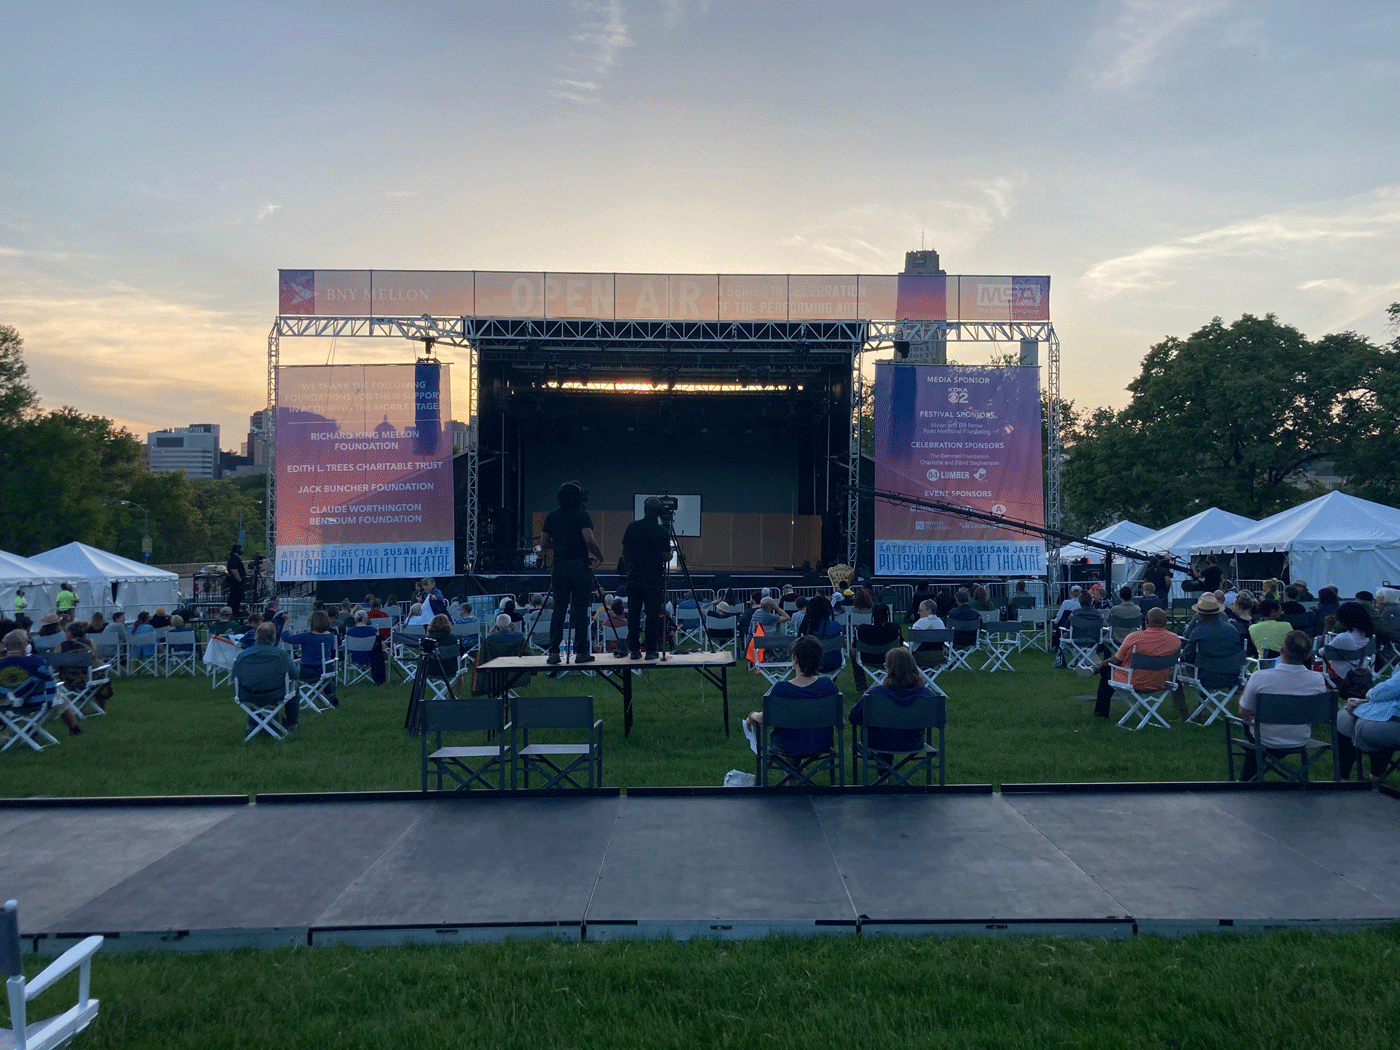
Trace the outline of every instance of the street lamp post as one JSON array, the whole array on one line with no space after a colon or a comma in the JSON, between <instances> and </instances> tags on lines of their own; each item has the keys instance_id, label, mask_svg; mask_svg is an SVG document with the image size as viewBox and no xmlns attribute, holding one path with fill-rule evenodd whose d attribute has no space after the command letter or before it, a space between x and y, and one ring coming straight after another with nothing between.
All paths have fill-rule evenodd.
<instances>
[{"instance_id":1,"label":"street lamp post","mask_svg":"<svg viewBox=\"0 0 1400 1050\"><path fill-rule=\"evenodd\" d=\"M152 552L152 542L149 530L149 513L145 507L132 501L126 500L119 500L120 505L129 506L142 511L144 520L142 546L142 557L144 561L149 562Z\"/></svg>"}]
</instances>

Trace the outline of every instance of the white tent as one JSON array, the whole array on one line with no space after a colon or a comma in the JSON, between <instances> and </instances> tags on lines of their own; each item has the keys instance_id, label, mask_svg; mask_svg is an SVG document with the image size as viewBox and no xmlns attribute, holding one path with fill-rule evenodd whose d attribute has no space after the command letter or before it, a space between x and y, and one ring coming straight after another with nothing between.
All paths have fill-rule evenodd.
<instances>
[{"instance_id":1,"label":"white tent","mask_svg":"<svg viewBox=\"0 0 1400 1050\"><path fill-rule=\"evenodd\" d=\"M1400 510L1334 491L1221 537L1192 543L1191 553L1286 552L1291 579L1305 579L1314 594L1319 586L1335 585L1344 598L1361 590L1373 591L1384 582L1400 582Z\"/></svg>"},{"instance_id":2,"label":"white tent","mask_svg":"<svg viewBox=\"0 0 1400 1050\"><path fill-rule=\"evenodd\" d=\"M1207 545L1224 537L1238 532L1255 524L1252 519L1212 507L1142 538L1133 545L1146 553L1168 553L1182 565L1187 564L1191 551L1200 545ZM1182 597L1185 593L1180 586L1181 575L1175 575L1170 597ZM1134 563L1134 575L1140 574L1142 567L1140 563Z\"/></svg>"},{"instance_id":3,"label":"white tent","mask_svg":"<svg viewBox=\"0 0 1400 1050\"><path fill-rule=\"evenodd\" d=\"M78 616L84 616L96 610L108 614L119 609L127 610L130 620L141 610L154 611L158 606L170 611L178 604L178 574L142 564L77 542L73 542L35 556L32 561L49 567L73 585L79 597Z\"/></svg>"},{"instance_id":4,"label":"white tent","mask_svg":"<svg viewBox=\"0 0 1400 1050\"><path fill-rule=\"evenodd\" d=\"M28 604L26 614L37 623L42 616L54 611L57 592L62 580L53 568L0 550L0 611L7 615L13 614L16 589L25 589Z\"/></svg>"},{"instance_id":5,"label":"white tent","mask_svg":"<svg viewBox=\"0 0 1400 1050\"><path fill-rule=\"evenodd\" d=\"M1148 527L1129 521L1120 521L1090 534L1087 538L1128 547L1136 548L1139 540L1154 531ZM1103 564L1104 552L1096 548L1072 543L1060 548L1059 557L1062 562L1072 562L1087 558L1090 564ZM1120 585L1129 577L1130 565L1122 559L1115 557L1112 567L1112 582L1115 586Z\"/></svg>"}]
</instances>

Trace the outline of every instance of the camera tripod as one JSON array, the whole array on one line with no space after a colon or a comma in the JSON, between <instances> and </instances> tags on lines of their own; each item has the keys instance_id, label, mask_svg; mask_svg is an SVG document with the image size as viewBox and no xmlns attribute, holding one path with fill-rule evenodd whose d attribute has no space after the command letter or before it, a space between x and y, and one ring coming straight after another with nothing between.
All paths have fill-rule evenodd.
<instances>
[{"instance_id":1,"label":"camera tripod","mask_svg":"<svg viewBox=\"0 0 1400 1050\"><path fill-rule=\"evenodd\" d=\"M675 529L674 511L663 511L661 517L667 530L671 548L675 553L685 581L686 588L699 616L705 651L710 650L711 642L704 612L702 611L689 569ZM669 557L663 566L663 608L666 595L669 591L670 569ZM667 632L663 629L660 643L661 649L660 660L667 660L666 636ZM679 624L678 603L672 615L677 625Z\"/></svg>"},{"instance_id":2,"label":"camera tripod","mask_svg":"<svg viewBox=\"0 0 1400 1050\"><path fill-rule=\"evenodd\" d=\"M419 706L424 700L426 692L430 657L434 662L435 670L446 684L448 697L454 700L461 699L453 684L456 676L449 674L449 669L444 662L437 640L425 637L419 641L419 658L416 666L405 719L405 729L410 732L417 732L419 719ZM457 672L461 671L459 650Z\"/></svg>"},{"instance_id":3,"label":"camera tripod","mask_svg":"<svg viewBox=\"0 0 1400 1050\"><path fill-rule=\"evenodd\" d=\"M545 609L549 607L549 603L553 594L552 573L551 582L546 592L540 608L535 612L525 636L527 640L533 638L539 620ZM611 611L606 604L606 595L590 565L589 571L593 586L592 594L602 602L606 613L610 615ZM579 639L575 636L568 658L565 662L569 664L573 663L573 656L578 651ZM611 626L615 648L621 641L615 625L604 625ZM527 618L522 615L522 623Z\"/></svg>"}]
</instances>

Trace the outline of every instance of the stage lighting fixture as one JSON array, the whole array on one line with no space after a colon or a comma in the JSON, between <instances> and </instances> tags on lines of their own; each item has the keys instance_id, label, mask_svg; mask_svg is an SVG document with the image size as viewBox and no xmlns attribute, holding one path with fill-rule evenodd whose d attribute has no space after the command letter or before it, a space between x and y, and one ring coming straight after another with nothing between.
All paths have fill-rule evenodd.
<instances>
[{"instance_id":1,"label":"stage lighting fixture","mask_svg":"<svg viewBox=\"0 0 1400 1050\"><path fill-rule=\"evenodd\" d=\"M895 340L894 345L896 355L901 359L907 359L910 351L910 345L908 341L900 340Z\"/></svg>"}]
</instances>

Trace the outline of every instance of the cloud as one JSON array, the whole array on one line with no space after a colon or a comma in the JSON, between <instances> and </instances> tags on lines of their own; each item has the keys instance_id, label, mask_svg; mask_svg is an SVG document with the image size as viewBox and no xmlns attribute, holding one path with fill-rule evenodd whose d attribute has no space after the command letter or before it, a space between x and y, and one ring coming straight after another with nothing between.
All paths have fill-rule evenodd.
<instances>
[{"instance_id":1,"label":"cloud","mask_svg":"<svg viewBox=\"0 0 1400 1050\"><path fill-rule=\"evenodd\" d=\"M1388 241L1400 235L1400 183L1307 211L1301 210L1268 214L1156 244L1094 264L1083 275L1080 283L1091 298L1104 299L1128 292L1171 286L1185 267L1199 268L1214 260L1246 258L1279 259L1315 259L1322 253L1373 242Z\"/></svg>"},{"instance_id":2,"label":"cloud","mask_svg":"<svg viewBox=\"0 0 1400 1050\"><path fill-rule=\"evenodd\" d=\"M418 195L420 191L414 190L392 190L385 193L385 197L396 198L410 198Z\"/></svg>"},{"instance_id":3,"label":"cloud","mask_svg":"<svg viewBox=\"0 0 1400 1050\"><path fill-rule=\"evenodd\" d=\"M781 247L798 250L802 264L816 267L831 265L858 272L887 272L892 263L890 245L916 244L925 231L928 245L944 255L969 250L997 226L1011 216L1024 175L1000 176L951 184L934 197L905 207L895 208L883 205L865 205L840 212L829 222L800 228L778 242Z\"/></svg>"},{"instance_id":4,"label":"cloud","mask_svg":"<svg viewBox=\"0 0 1400 1050\"><path fill-rule=\"evenodd\" d=\"M258 208L257 215L257 220L262 221L270 217L277 211L281 209L284 205L273 203L266 203Z\"/></svg>"},{"instance_id":5,"label":"cloud","mask_svg":"<svg viewBox=\"0 0 1400 1050\"><path fill-rule=\"evenodd\" d=\"M597 104L602 84L618 62L623 51L636 43L629 31L625 18L625 10L620 0L574 0L572 7L581 18L570 38L574 46L559 67L559 75L550 81L556 86L547 92L550 96L585 105Z\"/></svg>"},{"instance_id":6,"label":"cloud","mask_svg":"<svg viewBox=\"0 0 1400 1050\"><path fill-rule=\"evenodd\" d=\"M1220 14L1229 6L1230 0L1120 0L1114 17L1092 38L1086 63L1092 67L1091 77L1096 87L1107 89L1124 89L1133 87L1146 78L1154 66L1174 49L1189 32Z\"/></svg>"},{"instance_id":7,"label":"cloud","mask_svg":"<svg viewBox=\"0 0 1400 1050\"><path fill-rule=\"evenodd\" d=\"M1400 279L1379 285L1335 277L1308 280L1298 286L1299 290L1320 293L1330 296L1327 305L1330 311L1323 326L1328 331L1347 329L1363 319L1382 313L1388 305L1400 299Z\"/></svg>"}]
</instances>

